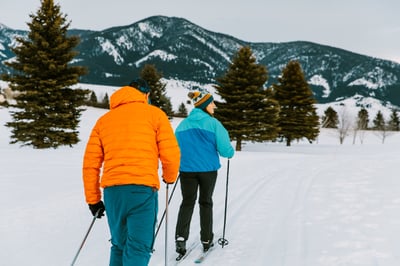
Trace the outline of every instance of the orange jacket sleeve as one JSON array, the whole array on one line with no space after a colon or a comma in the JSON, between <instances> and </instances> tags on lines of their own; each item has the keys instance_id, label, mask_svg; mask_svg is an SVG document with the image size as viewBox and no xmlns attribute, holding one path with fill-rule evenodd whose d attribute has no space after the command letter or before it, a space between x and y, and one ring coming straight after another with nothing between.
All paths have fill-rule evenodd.
<instances>
[{"instance_id":1,"label":"orange jacket sleeve","mask_svg":"<svg viewBox=\"0 0 400 266\"><path fill-rule=\"evenodd\" d=\"M88 204L95 204L101 200L100 181L100 171L104 158L100 140L97 128L95 126L92 131L88 142L86 148L84 156L83 170L84 188L86 200Z\"/></svg>"},{"instance_id":2,"label":"orange jacket sleeve","mask_svg":"<svg viewBox=\"0 0 400 266\"><path fill-rule=\"evenodd\" d=\"M157 136L158 145L159 149L159 155L162 165L162 172L163 178L167 183L171 183L175 182L178 176L180 161L180 152L178 144L174 133L169 121L166 116L161 119L160 123L160 127Z\"/></svg>"}]
</instances>

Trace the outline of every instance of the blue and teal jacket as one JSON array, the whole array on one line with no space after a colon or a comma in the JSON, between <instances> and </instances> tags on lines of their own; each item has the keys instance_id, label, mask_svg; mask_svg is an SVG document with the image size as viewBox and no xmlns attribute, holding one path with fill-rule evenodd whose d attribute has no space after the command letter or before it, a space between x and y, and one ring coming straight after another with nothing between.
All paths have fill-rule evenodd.
<instances>
[{"instance_id":1,"label":"blue and teal jacket","mask_svg":"<svg viewBox=\"0 0 400 266\"><path fill-rule=\"evenodd\" d=\"M221 166L219 156L230 158L234 156L234 150L231 144L228 132L218 120L199 108L194 108L190 113L188 117L183 120L177 127L175 132L181 152L180 172L206 172L218 170Z\"/></svg>"}]
</instances>

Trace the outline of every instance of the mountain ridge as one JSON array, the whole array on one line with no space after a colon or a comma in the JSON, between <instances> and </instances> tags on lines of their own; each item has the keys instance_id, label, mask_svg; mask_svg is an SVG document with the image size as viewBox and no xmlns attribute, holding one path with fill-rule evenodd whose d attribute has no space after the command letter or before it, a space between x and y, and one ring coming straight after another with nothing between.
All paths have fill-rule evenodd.
<instances>
[{"instance_id":1,"label":"mountain ridge","mask_svg":"<svg viewBox=\"0 0 400 266\"><path fill-rule=\"evenodd\" d=\"M154 64L163 74L164 78L198 82L204 84L215 83L215 78L225 73L232 57L241 46L249 46L252 50L257 62L267 67L269 78L264 87L268 87L276 82L284 66L291 60L298 60L302 66L305 76L319 103L331 102L357 95L376 98L384 103L389 103L400 106L400 64L392 61L376 58L339 48L306 41L298 41L274 43L270 42L248 42L223 33L213 32L196 25L185 18L161 16L152 16L125 26L117 26L99 31L72 29L68 33L80 36L81 41L77 48L79 53L71 64L87 66L90 72L80 80L84 83L106 85L117 85L126 84L133 76L137 76L144 64ZM12 30L3 25L0 29L0 72L7 72L13 71L4 66L3 61L12 60L13 56L10 48L15 46L15 36L27 36L27 31Z\"/></svg>"}]
</instances>

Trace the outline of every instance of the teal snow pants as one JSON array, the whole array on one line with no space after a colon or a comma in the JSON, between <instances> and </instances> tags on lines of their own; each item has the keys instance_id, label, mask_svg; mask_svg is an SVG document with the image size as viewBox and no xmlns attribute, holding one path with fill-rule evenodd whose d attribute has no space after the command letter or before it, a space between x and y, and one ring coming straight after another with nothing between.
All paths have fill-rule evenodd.
<instances>
[{"instance_id":1,"label":"teal snow pants","mask_svg":"<svg viewBox=\"0 0 400 266\"><path fill-rule=\"evenodd\" d=\"M158 207L158 193L156 189L150 187L138 185L123 185L119 186L108 187L104 189L104 199L107 217L111 235L111 242L112 244L110 258L110 266L147 266L149 262L153 247L155 226L157 217Z\"/></svg>"}]
</instances>

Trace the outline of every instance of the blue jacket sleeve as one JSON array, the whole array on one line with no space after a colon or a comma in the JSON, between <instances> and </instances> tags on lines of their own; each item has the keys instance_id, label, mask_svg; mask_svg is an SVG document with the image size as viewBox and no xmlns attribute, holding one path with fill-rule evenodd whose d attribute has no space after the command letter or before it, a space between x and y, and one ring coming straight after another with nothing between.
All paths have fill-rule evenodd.
<instances>
[{"instance_id":1,"label":"blue jacket sleeve","mask_svg":"<svg viewBox=\"0 0 400 266\"><path fill-rule=\"evenodd\" d=\"M221 123L217 120L216 121L216 133L215 131L216 137L216 141L218 153L223 157L228 158L232 158L234 154L234 150L230 142L230 138L228 132Z\"/></svg>"}]
</instances>

